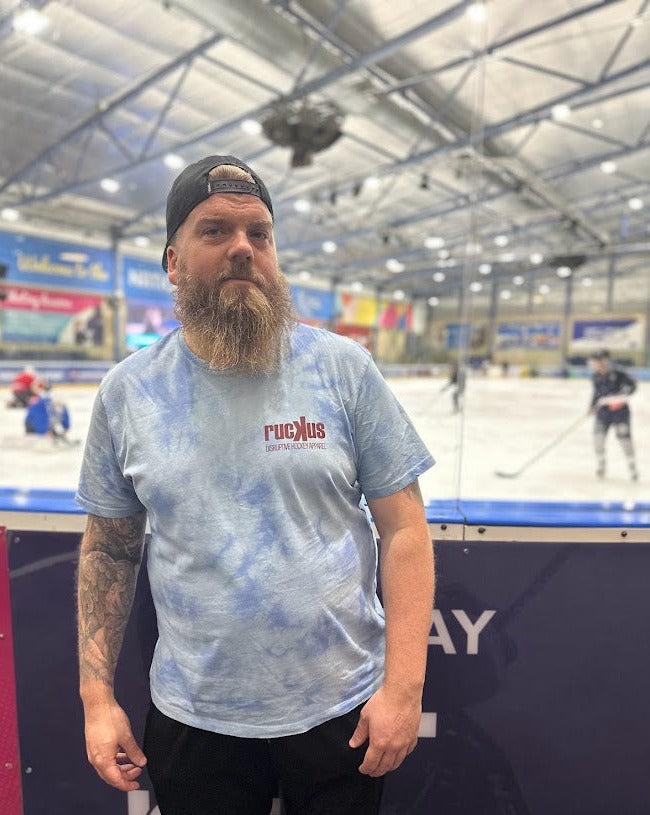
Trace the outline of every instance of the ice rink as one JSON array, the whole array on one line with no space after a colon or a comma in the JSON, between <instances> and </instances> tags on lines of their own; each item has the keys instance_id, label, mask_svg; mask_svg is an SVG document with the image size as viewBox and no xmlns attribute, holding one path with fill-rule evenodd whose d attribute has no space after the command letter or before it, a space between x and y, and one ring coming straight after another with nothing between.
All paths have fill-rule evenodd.
<instances>
[{"instance_id":1,"label":"ice rink","mask_svg":"<svg viewBox=\"0 0 650 815\"><path fill-rule=\"evenodd\" d=\"M632 427L640 479L632 483L620 445L611 430L607 443L608 463L606 479L597 479L592 442L593 417L586 415L592 389L589 379L491 377L478 374L469 377L463 414L453 415L450 389L440 392L447 379L423 377L389 379L389 384L411 417L438 464L420 478L425 501L442 498L577 501L647 501L650 497L650 383L640 382L636 393L631 397ZM67 448L54 447L49 441L23 435L24 410L7 408L8 389L0 389L0 486L75 489L84 444ZM71 438L84 441L96 387L71 385L57 387L54 394L68 405L72 418ZM516 478L500 478L495 471L515 472L578 420L577 428Z\"/></svg>"}]
</instances>

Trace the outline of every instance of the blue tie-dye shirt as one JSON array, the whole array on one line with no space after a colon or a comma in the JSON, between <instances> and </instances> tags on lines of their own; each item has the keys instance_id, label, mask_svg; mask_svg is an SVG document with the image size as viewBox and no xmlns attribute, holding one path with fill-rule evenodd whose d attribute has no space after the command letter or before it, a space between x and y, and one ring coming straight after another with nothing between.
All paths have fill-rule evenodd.
<instances>
[{"instance_id":1,"label":"blue tie-dye shirt","mask_svg":"<svg viewBox=\"0 0 650 815\"><path fill-rule=\"evenodd\" d=\"M101 517L122 517L147 510L151 531L147 565L160 633L150 671L153 703L169 717L198 728L244 737L275 737L298 733L345 713L368 698L382 683L384 656L384 617L376 595L376 544L360 499L387 496L409 485L434 462L369 355L357 342L299 324L292 333L290 351L278 374L243 376L213 371L187 348L180 329L121 362L104 378L95 401L77 495L79 506Z\"/></svg>"}]
</instances>

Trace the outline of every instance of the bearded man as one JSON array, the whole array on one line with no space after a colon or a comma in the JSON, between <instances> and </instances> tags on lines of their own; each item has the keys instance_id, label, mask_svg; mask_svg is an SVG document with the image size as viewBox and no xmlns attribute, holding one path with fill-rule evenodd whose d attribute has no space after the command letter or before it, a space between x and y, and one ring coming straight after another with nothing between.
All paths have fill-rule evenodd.
<instances>
[{"instance_id":1,"label":"bearded man","mask_svg":"<svg viewBox=\"0 0 650 815\"><path fill-rule=\"evenodd\" d=\"M275 789L280 790L286 815L375 815L379 809L384 774L398 767L417 742L433 592L433 553L417 479L434 462L367 352L353 341L295 322L287 281L279 269L274 239L272 202L266 186L254 171L234 156L210 156L186 168L174 182L167 203L167 239L162 264L176 290L176 313L182 328L117 364L102 382L94 405L76 501L89 513L80 553L78 588L80 680L88 758L102 778L119 790L134 790L146 764L162 815L268 814ZM152 528L146 563L160 631L150 672L151 704L141 750L113 691L113 679L141 559L147 517ZM383 607L376 592L377 544L360 500L365 496L379 534Z\"/></svg>"}]
</instances>

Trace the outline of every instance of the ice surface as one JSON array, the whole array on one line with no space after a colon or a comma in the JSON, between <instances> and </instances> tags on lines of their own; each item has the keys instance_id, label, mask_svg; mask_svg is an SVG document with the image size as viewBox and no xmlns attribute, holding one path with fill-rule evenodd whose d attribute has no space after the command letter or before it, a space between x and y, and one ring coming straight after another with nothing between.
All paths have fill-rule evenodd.
<instances>
[{"instance_id":1,"label":"ice surface","mask_svg":"<svg viewBox=\"0 0 650 815\"><path fill-rule=\"evenodd\" d=\"M475 374L468 380L463 414L453 415L450 389L440 392L446 380L426 377L389 379L389 383L438 463L419 479L425 501L453 497L546 501L627 501L631 503L650 500L650 384L642 382L630 400L633 433L640 479L632 483L620 445L611 429L607 442L607 476L602 481L596 477L592 438L594 418L585 416L592 391L589 379L491 377ZM0 388L0 487L75 488L84 447L56 448L47 440L26 437L23 431L24 410L6 408L8 390ZM57 386L55 395L67 403L72 417L71 438L84 441L96 387ZM516 472L582 416L586 417L568 437L539 458L515 479L498 478L494 471Z\"/></svg>"}]
</instances>

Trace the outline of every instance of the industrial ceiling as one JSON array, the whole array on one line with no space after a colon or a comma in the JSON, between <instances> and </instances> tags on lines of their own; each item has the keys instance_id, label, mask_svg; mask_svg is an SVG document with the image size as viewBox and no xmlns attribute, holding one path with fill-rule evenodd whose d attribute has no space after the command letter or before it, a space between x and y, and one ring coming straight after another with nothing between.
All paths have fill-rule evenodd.
<instances>
[{"instance_id":1,"label":"industrial ceiling","mask_svg":"<svg viewBox=\"0 0 650 815\"><path fill-rule=\"evenodd\" d=\"M121 248L158 257L163 245L165 198L178 167L209 154L234 154L251 163L267 183L274 201L278 250L283 269L295 278L430 301L432 307L508 292L508 301L557 305L565 278L595 310L625 302L646 310L650 301L650 0L407 0L283 0L164 0L0 0L0 211L2 228L40 230L89 240L108 239Z\"/></svg>"}]
</instances>

